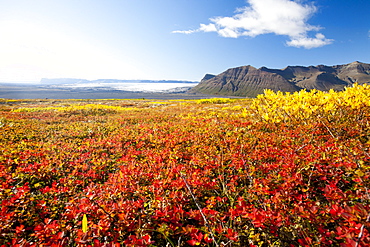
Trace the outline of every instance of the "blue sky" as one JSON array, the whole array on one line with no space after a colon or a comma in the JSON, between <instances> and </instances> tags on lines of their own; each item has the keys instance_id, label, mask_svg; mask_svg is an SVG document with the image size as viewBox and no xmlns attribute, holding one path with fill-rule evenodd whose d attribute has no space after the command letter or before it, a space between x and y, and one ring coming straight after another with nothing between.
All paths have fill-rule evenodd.
<instances>
[{"instance_id":1,"label":"blue sky","mask_svg":"<svg viewBox=\"0 0 370 247\"><path fill-rule=\"evenodd\" d=\"M370 0L318 0L314 1L296 0L120 0L0 0L0 81L37 81L44 77L50 78L65 77L91 79L107 78L118 79L189 80L198 81L207 73L218 74L229 68L245 65L251 65L255 67L283 68L289 65L301 65L305 66L322 64L329 65L345 64L355 61L370 63Z\"/></svg>"}]
</instances>

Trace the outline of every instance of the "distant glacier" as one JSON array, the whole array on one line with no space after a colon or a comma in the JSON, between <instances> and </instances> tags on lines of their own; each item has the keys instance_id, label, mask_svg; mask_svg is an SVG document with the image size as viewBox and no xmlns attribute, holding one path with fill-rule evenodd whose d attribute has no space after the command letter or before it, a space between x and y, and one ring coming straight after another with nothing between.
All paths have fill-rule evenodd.
<instances>
[{"instance_id":1,"label":"distant glacier","mask_svg":"<svg viewBox=\"0 0 370 247\"><path fill-rule=\"evenodd\" d=\"M186 81L178 81L156 80L158 81L150 80L124 80L106 79L92 80L92 81L81 79L69 79L61 78L59 79L43 79L39 82L44 88L67 89L74 90L72 89L81 90L114 90L134 92L149 92L176 93L185 92L196 85L200 82Z\"/></svg>"}]
</instances>

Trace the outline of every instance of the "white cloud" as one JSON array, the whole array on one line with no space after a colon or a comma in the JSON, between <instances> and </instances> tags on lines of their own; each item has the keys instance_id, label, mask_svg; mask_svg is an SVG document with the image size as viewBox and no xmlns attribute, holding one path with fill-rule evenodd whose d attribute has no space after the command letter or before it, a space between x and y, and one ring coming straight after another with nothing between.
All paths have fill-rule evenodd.
<instances>
[{"instance_id":1,"label":"white cloud","mask_svg":"<svg viewBox=\"0 0 370 247\"><path fill-rule=\"evenodd\" d=\"M243 36L253 37L264 34L273 33L277 35L285 35L291 39L287 43L288 46L301 47L309 49L326 45L332 43L332 39L326 39L324 35L319 33L314 37L309 37L308 32L321 30L321 26L312 26L306 22L318 9L312 4L303 4L298 0L247 0L249 6L237 9L236 15L229 17L216 17L210 19L211 24L200 24L200 28L194 30L182 31L174 31L174 33L179 33L190 34L196 32L217 32L220 36L225 37L237 38Z\"/></svg>"},{"instance_id":2,"label":"white cloud","mask_svg":"<svg viewBox=\"0 0 370 247\"><path fill-rule=\"evenodd\" d=\"M172 33L190 34L197 32L203 31L204 32L216 32L218 31L216 25L211 23L211 24L206 25L204 24L200 24L200 28L199 29L191 30L180 30L172 31Z\"/></svg>"},{"instance_id":3,"label":"white cloud","mask_svg":"<svg viewBox=\"0 0 370 247\"><path fill-rule=\"evenodd\" d=\"M299 47L303 47L307 49L320 47L326 45L331 44L333 40L329 39L326 39L324 35L320 33L316 34L315 38L303 37L295 37L290 41L287 42L287 45L299 48Z\"/></svg>"},{"instance_id":4,"label":"white cloud","mask_svg":"<svg viewBox=\"0 0 370 247\"><path fill-rule=\"evenodd\" d=\"M199 30L206 32L217 32L217 28L216 25L212 24L204 25L206 24L200 24L200 26Z\"/></svg>"},{"instance_id":5,"label":"white cloud","mask_svg":"<svg viewBox=\"0 0 370 247\"><path fill-rule=\"evenodd\" d=\"M198 31L194 30L186 30L184 31L178 30L174 31L171 32L173 33L177 33L186 34L190 34Z\"/></svg>"}]
</instances>

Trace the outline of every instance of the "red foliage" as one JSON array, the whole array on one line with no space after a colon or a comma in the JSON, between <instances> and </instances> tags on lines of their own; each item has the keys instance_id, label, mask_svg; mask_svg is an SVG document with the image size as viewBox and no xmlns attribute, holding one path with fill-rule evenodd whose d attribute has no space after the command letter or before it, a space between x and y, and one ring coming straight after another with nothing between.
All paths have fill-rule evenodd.
<instances>
[{"instance_id":1,"label":"red foliage","mask_svg":"<svg viewBox=\"0 0 370 247\"><path fill-rule=\"evenodd\" d=\"M248 117L235 117L231 114L215 115L194 106L177 105L172 107L128 112L123 114L83 115L3 112L9 124L0 128L2 152L0 163L0 246L160 246L214 246L216 241L219 246L273 246L366 246L370 245L369 224L369 134L366 123L370 120L366 113L357 123L347 122L306 125L270 124L260 122ZM82 231L82 216L87 215L88 223L87 233ZM181 176L186 178L196 202L192 197ZM185 112L194 113L192 117L184 117Z\"/></svg>"}]
</instances>

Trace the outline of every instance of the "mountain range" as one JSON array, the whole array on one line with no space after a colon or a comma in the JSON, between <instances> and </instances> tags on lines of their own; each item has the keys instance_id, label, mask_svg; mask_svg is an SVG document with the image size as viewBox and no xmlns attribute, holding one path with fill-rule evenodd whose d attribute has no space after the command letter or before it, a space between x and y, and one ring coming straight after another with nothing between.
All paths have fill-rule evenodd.
<instances>
[{"instance_id":1,"label":"mountain range","mask_svg":"<svg viewBox=\"0 0 370 247\"><path fill-rule=\"evenodd\" d=\"M64 84L77 84L98 83L197 83L199 82L191 81L171 80L128 80L110 79L106 79L88 80L84 79L68 78L43 78L40 80L40 84L49 84L53 85Z\"/></svg>"},{"instance_id":2,"label":"mountain range","mask_svg":"<svg viewBox=\"0 0 370 247\"><path fill-rule=\"evenodd\" d=\"M273 69L262 67L258 69L249 65L235 68L231 68L218 75L206 74L198 85L189 90L189 93L200 93L214 95L238 96L247 97L254 97L259 94L263 93L264 89L270 89L274 91L291 92L299 91L303 89L310 90L315 89L323 91L327 91L331 89L338 91L343 90L346 86L350 86L355 83L361 84L370 83L370 64L362 63L357 61L352 63L342 65L328 66L323 65L303 67L305 66L289 66L283 69Z\"/></svg>"}]
</instances>

